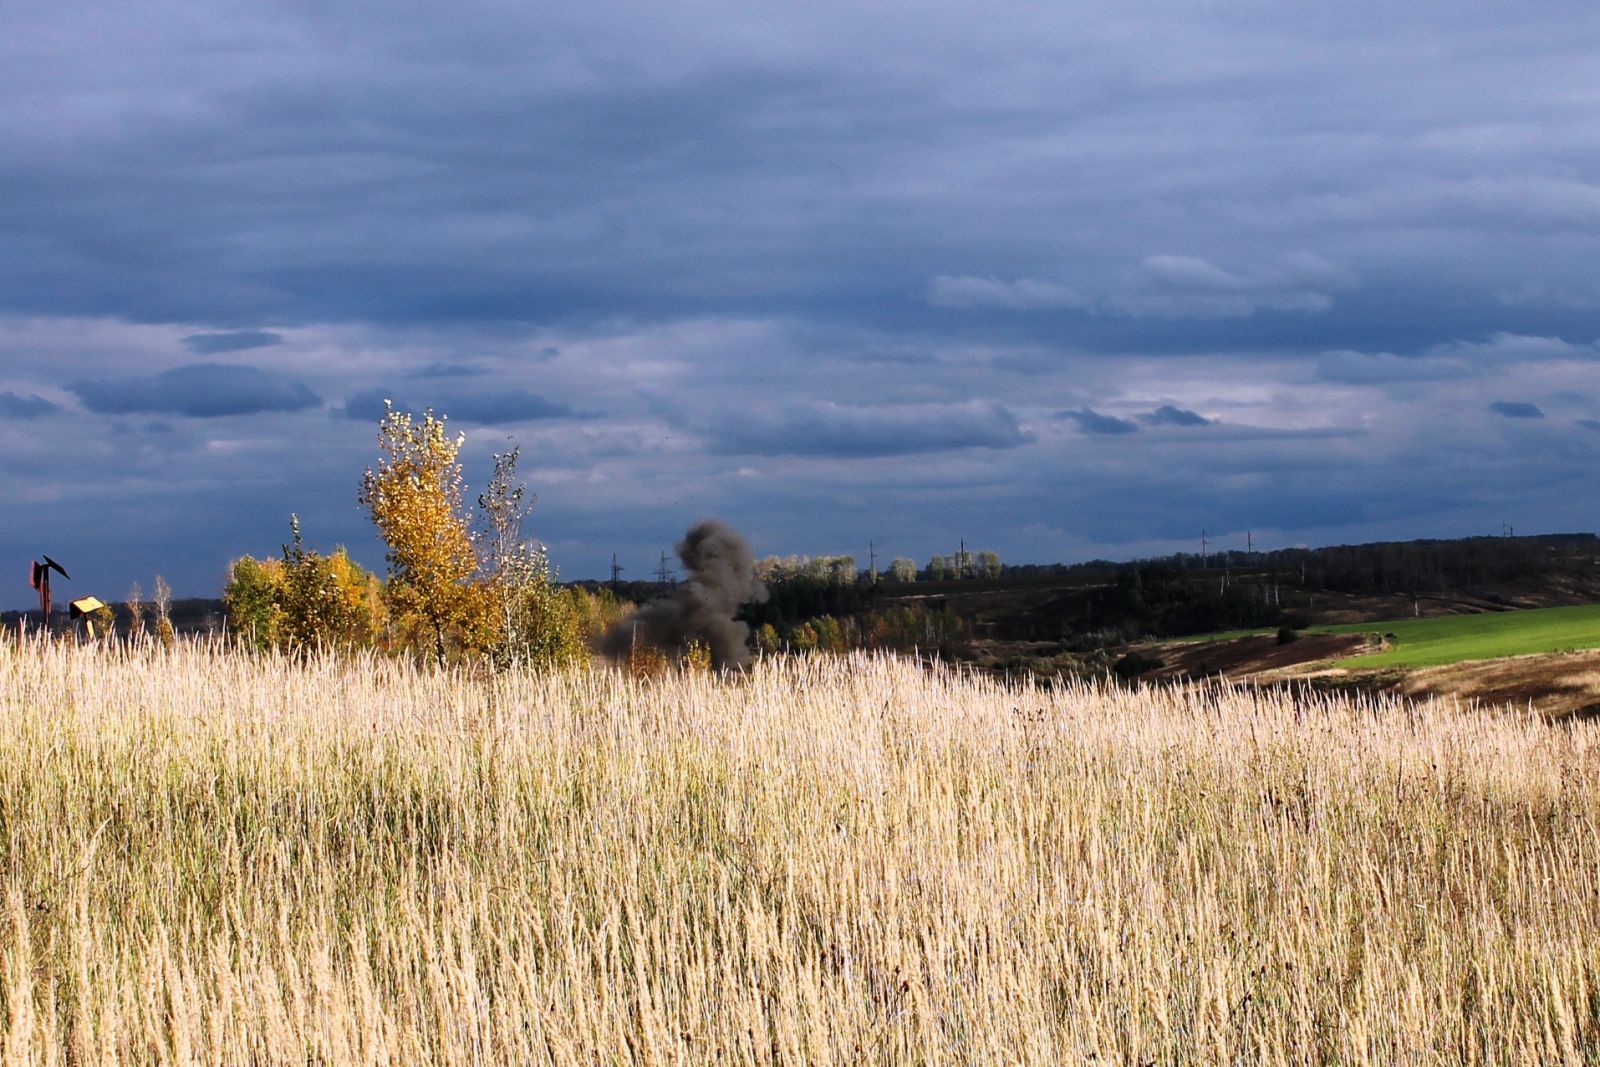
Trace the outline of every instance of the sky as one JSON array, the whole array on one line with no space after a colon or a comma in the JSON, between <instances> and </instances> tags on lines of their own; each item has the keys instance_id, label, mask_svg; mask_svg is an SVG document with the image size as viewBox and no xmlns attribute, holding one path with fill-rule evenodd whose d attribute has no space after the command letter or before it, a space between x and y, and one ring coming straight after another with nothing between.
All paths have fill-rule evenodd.
<instances>
[{"instance_id":1,"label":"sky","mask_svg":"<svg viewBox=\"0 0 1600 1067\"><path fill-rule=\"evenodd\" d=\"M536 503L532 526L564 577L604 576L615 552L627 577L647 577L692 521L718 515L746 533L757 552L927 557L965 542L1016 563L1135 557L1254 541L1258 548L1490 533L1596 530L1600 428L1600 8L1580 2L1261 2L721 3L93 3L17 0L0 14L0 560L0 607L27 606L26 563L47 552L74 573L56 592L117 598L162 573L180 596L217 596L231 558L277 554L297 512L309 543L382 567L382 546L356 498L385 401L449 416L473 487L513 441Z\"/></svg>"}]
</instances>

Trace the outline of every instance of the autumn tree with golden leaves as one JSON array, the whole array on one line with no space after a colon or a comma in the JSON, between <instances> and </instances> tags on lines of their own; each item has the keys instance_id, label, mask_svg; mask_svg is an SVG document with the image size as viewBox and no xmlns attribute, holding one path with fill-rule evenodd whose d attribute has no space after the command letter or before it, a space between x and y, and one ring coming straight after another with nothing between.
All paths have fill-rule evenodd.
<instances>
[{"instance_id":1,"label":"autumn tree with golden leaves","mask_svg":"<svg viewBox=\"0 0 1600 1067\"><path fill-rule=\"evenodd\" d=\"M381 580L350 559L342 545L328 556L305 547L297 515L291 517L292 544L284 544L282 558L259 560L246 556L232 562L223 598L231 628L243 642L259 651L275 650L303 654L321 648L349 650L376 646L386 622Z\"/></svg>"},{"instance_id":2,"label":"autumn tree with golden leaves","mask_svg":"<svg viewBox=\"0 0 1600 1067\"><path fill-rule=\"evenodd\" d=\"M386 588L392 619L429 642L439 664L445 664L450 647L471 648L484 643L483 626L493 624L492 609L485 601L486 590L470 581L478 567L468 518L462 507L463 483L458 455L465 437L448 433L445 419L427 410L420 421L386 403L386 413L379 427L380 463L364 474L360 497L388 546L389 579Z\"/></svg>"}]
</instances>

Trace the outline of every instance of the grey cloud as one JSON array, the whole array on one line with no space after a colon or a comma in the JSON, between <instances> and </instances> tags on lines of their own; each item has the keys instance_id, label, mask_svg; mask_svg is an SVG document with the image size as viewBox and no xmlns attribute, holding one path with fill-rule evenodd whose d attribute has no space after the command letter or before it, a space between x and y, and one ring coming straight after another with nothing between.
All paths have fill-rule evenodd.
<instances>
[{"instance_id":1,"label":"grey cloud","mask_svg":"<svg viewBox=\"0 0 1600 1067\"><path fill-rule=\"evenodd\" d=\"M1314 441L1331 441L1351 440L1368 436L1368 431L1359 427L1337 426L1313 426L1298 428L1283 428L1267 426L1257 426L1228 422L1213 421L1206 440L1231 443L1276 443Z\"/></svg>"},{"instance_id":2,"label":"grey cloud","mask_svg":"<svg viewBox=\"0 0 1600 1067\"><path fill-rule=\"evenodd\" d=\"M1527 282L1522 281L1500 290L1494 295L1501 303L1513 307L1555 308L1566 310L1591 310L1600 306L1600 289L1592 285L1577 285L1559 284L1548 281Z\"/></svg>"},{"instance_id":3,"label":"grey cloud","mask_svg":"<svg viewBox=\"0 0 1600 1067\"><path fill-rule=\"evenodd\" d=\"M1569 458L1509 449L1482 425L1496 396L1538 398L1554 424L1596 411L1553 399L1591 367L1600 219L1593 172L1600 134L1581 101L1592 91L1600 6L1526 5L1513 21L1488 4L1206 5L1152 3L892 9L827 0L779 8L669 11L634 0L598 7L465 4L457 6L259 5L248 15L156 1L98 8L92 34L69 3L14 5L0 40L0 361L25 395L35 382L156 375L178 336L218 337L282 323L318 392L342 399L380 381L460 416L450 399L494 379L405 373L459 351L546 397L605 404L609 439L646 442L630 455L569 459L573 505L549 492L550 533L601 574L621 529L651 565L691 506L762 524L761 544L812 552L850 506L854 535L886 520L935 531L959 505L1070 530L1089 509L1137 539L1215 523L1214 484L1235 486L1222 505L1346 537L1352 514L1395 524L1386 537L1501 519L1565 529L1594 519L1544 472ZM218 562L192 566L210 593L227 552L276 550L284 516L312 495L371 541L349 501L349 471L370 460L369 429L329 418L259 457L245 436L175 418L178 439L208 438L194 455L131 470L123 456L157 437L35 441L74 480L110 471L83 530L163 512L206 527ZM894 455L955 440L1015 444L1024 427L931 403L984 395L1018 413L1082 406L1106 395L1191 398L1227 423L1117 438L1115 485L1091 495L1066 423L1036 446L948 452L935 465ZM674 434L639 399L646 388L684 405L724 404L708 447L810 431L812 453L883 456L853 465L706 458L696 435ZM736 345L742 363L678 337L626 354L613 342L636 329L745 321L852 339L835 347ZM1333 455L1366 461L1336 493L1301 473L1258 479L1262 457ZM883 440L868 417L826 406L844 396L924 411L929 426ZM915 468L958 469L968 490L929 502L895 494ZM1016 559L1077 551L1072 537L1014 535ZM1169 468L1204 489L1170 507L1153 492ZM598 425L546 420L534 427L559 450ZM1473 477L1506 454L1490 490L1429 464L1441 450ZM1256 401L1273 421L1332 423L1306 432L1240 426ZM60 366L19 367L53 329ZM172 544L172 526L135 541L148 560ZM886 367L875 353L928 353L923 367ZM826 474L801 494L792 471L810 466ZM539 345L566 351L535 376ZM727 470L784 467L766 482ZM1289 389L1305 406L1267 411Z\"/></svg>"},{"instance_id":4,"label":"grey cloud","mask_svg":"<svg viewBox=\"0 0 1600 1067\"><path fill-rule=\"evenodd\" d=\"M1157 426L1177 426L1190 427L1211 425L1213 420L1204 417L1193 411L1170 405L1164 405L1154 410L1137 416L1138 420L1146 425Z\"/></svg>"},{"instance_id":5,"label":"grey cloud","mask_svg":"<svg viewBox=\"0 0 1600 1067\"><path fill-rule=\"evenodd\" d=\"M457 378L479 377L490 373L490 369L481 362L469 360L439 360L428 364L411 372L410 377L423 380Z\"/></svg>"},{"instance_id":6,"label":"grey cloud","mask_svg":"<svg viewBox=\"0 0 1600 1067\"><path fill-rule=\"evenodd\" d=\"M1139 280L1127 290L1108 297L1109 306L1125 313L1178 318L1243 318L1261 311L1322 312L1332 307L1334 292L1357 284L1350 272L1312 253L1297 253L1243 274L1231 272L1195 255L1154 255L1143 260Z\"/></svg>"},{"instance_id":7,"label":"grey cloud","mask_svg":"<svg viewBox=\"0 0 1600 1067\"><path fill-rule=\"evenodd\" d=\"M1321 353L1316 362L1317 377L1322 381L1350 385L1378 385L1392 383L1449 380L1475 373L1470 364L1463 359L1420 356L1404 356L1388 352L1362 352L1351 350L1338 350Z\"/></svg>"},{"instance_id":8,"label":"grey cloud","mask_svg":"<svg viewBox=\"0 0 1600 1067\"><path fill-rule=\"evenodd\" d=\"M549 419L581 417L568 405L551 401L521 388L443 391L429 396L423 404L414 403L419 398L403 396L391 390L374 388L351 395L340 410L345 418L357 421L379 422L385 415L385 400L391 401L397 409L418 412L427 408L460 422L484 425L497 425Z\"/></svg>"},{"instance_id":9,"label":"grey cloud","mask_svg":"<svg viewBox=\"0 0 1600 1067\"><path fill-rule=\"evenodd\" d=\"M451 401L454 416L464 421L493 425L556 418L569 418L577 414L568 405L552 401L525 390L516 388L460 396Z\"/></svg>"},{"instance_id":10,"label":"grey cloud","mask_svg":"<svg viewBox=\"0 0 1600 1067\"><path fill-rule=\"evenodd\" d=\"M1322 381L1355 385L1378 385L1391 383L1457 380L1492 373L1517 364L1600 360L1600 349L1592 344L1577 344L1556 336L1525 335L1502 331L1475 340L1454 340L1429 347L1426 351L1411 356L1392 352L1365 352L1345 349L1324 352L1317 358L1317 374Z\"/></svg>"},{"instance_id":11,"label":"grey cloud","mask_svg":"<svg viewBox=\"0 0 1600 1067\"><path fill-rule=\"evenodd\" d=\"M782 455L848 458L895 456L978 448L1002 450L1020 448L1034 439L1020 427L1013 413L999 404L976 401L958 404L846 405L823 401L803 401L781 407L745 409L713 417L707 432L712 449L723 454Z\"/></svg>"},{"instance_id":12,"label":"grey cloud","mask_svg":"<svg viewBox=\"0 0 1600 1067\"><path fill-rule=\"evenodd\" d=\"M560 349L553 346L546 346L539 351L534 357L534 361L542 363L551 361L557 359L561 354Z\"/></svg>"},{"instance_id":13,"label":"grey cloud","mask_svg":"<svg viewBox=\"0 0 1600 1067\"><path fill-rule=\"evenodd\" d=\"M118 13L94 36L42 5L11 33L3 58L30 95L6 110L7 196L0 206L0 301L20 311L194 322L594 322L748 311L904 324L909 293L981 314L1055 306L1134 318L1218 321L1218 335L1263 340L1249 319L1318 311L1317 348L1359 347L1360 311L1333 307L1333 295L1356 279L1411 298L1388 302L1409 333L1442 335L1463 291L1482 295L1582 276L1592 234L1491 233L1480 214L1483 194L1576 221L1594 218L1595 189L1577 177L1593 155L1587 128L1567 104L1590 74L1579 42L1597 19L1571 10L1530 12L1513 41L1483 13L1445 20L1366 8L1335 29L1320 12L1251 10L1227 24L1172 3L1131 14L1004 5L1002 18L957 10L918 20L831 3L729 19L688 16L667 26L647 4L553 17L469 2L452 18L419 7L385 20L337 0L316 9L278 8L231 28L226 60L209 43L217 14L149 23ZM138 137L71 104L100 92L125 103ZM1102 327L1128 350L1161 331L1159 321ZM1446 217L1428 211L1476 185L1489 188ZM354 63L334 42L354 25L365 43ZM546 47L513 54L506 44L533 36ZM1426 64L1395 61L1430 43Z\"/></svg>"},{"instance_id":14,"label":"grey cloud","mask_svg":"<svg viewBox=\"0 0 1600 1067\"><path fill-rule=\"evenodd\" d=\"M119 435L132 435L139 434L157 436L171 435L176 432L174 427L169 423L159 420L148 420L140 425L136 426L124 420L118 420L110 426L112 432Z\"/></svg>"},{"instance_id":15,"label":"grey cloud","mask_svg":"<svg viewBox=\"0 0 1600 1067\"><path fill-rule=\"evenodd\" d=\"M1577 425L1590 430L1600 431L1600 419L1592 418L1584 418L1576 420Z\"/></svg>"},{"instance_id":16,"label":"grey cloud","mask_svg":"<svg viewBox=\"0 0 1600 1067\"><path fill-rule=\"evenodd\" d=\"M1087 306L1091 301L1072 287L1028 279L1007 282L991 278L939 276L929 284L928 303L943 307L995 307L1028 310Z\"/></svg>"},{"instance_id":17,"label":"grey cloud","mask_svg":"<svg viewBox=\"0 0 1600 1067\"><path fill-rule=\"evenodd\" d=\"M233 332L194 334L183 338L184 346L196 354L211 355L255 349L279 344L284 340L280 334L266 331L235 331Z\"/></svg>"},{"instance_id":18,"label":"grey cloud","mask_svg":"<svg viewBox=\"0 0 1600 1067\"><path fill-rule=\"evenodd\" d=\"M154 375L74 381L67 386L90 411L100 414L144 413L212 417L269 412L293 412L321 404L320 398L306 384L269 373L257 367L202 363L178 367Z\"/></svg>"},{"instance_id":19,"label":"grey cloud","mask_svg":"<svg viewBox=\"0 0 1600 1067\"><path fill-rule=\"evenodd\" d=\"M370 422L376 423L382 421L388 409L385 401L393 403L396 408L415 412L421 410L402 400L397 400L393 391L380 388L361 391L348 397L338 412L345 418L353 421Z\"/></svg>"},{"instance_id":20,"label":"grey cloud","mask_svg":"<svg viewBox=\"0 0 1600 1067\"><path fill-rule=\"evenodd\" d=\"M0 392L0 417L19 420L34 419L57 413L62 409L56 404L35 394L23 396L11 391Z\"/></svg>"},{"instance_id":21,"label":"grey cloud","mask_svg":"<svg viewBox=\"0 0 1600 1067\"><path fill-rule=\"evenodd\" d=\"M1071 285L1025 278L1008 282L993 278L965 276L938 276L930 284L926 299L935 306L959 308L988 307L1021 310L1080 308L1099 314L1205 319L1250 317L1260 311L1323 312L1332 307L1334 291L1353 287L1358 280L1348 271L1312 253L1296 253L1246 273L1234 273L1193 255L1155 255L1145 258L1131 277L1091 296Z\"/></svg>"},{"instance_id":22,"label":"grey cloud","mask_svg":"<svg viewBox=\"0 0 1600 1067\"><path fill-rule=\"evenodd\" d=\"M1520 419L1542 419L1546 417L1542 409L1533 403L1500 400L1492 402L1487 406L1489 410L1505 418Z\"/></svg>"},{"instance_id":23,"label":"grey cloud","mask_svg":"<svg viewBox=\"0 0 1600 1067\"><path fill-rule=\"evenodd\" d=\"M1086 408L1061 412L1055 417L1074 421L1081 432L1092 434L1111 435L1133 434L1139 431L1139 425L1132 421L1102 414Z\"/></svg>"},{"instance_id":24,"label":"grey cloud","mask_svg":"<svg viewBox=\"0 0 1600 1067\"><path fill-rule=\"evenodd\" d=\"M1459 356L1484 365L1494 365L1510 363L1600 359L1600 349L1593 344L1575 344L1557 336L1534 336L1505 332L1497 332L1481 341L1459 340L1435 347L1432 354Z\"/></svg>"}]
</instances>

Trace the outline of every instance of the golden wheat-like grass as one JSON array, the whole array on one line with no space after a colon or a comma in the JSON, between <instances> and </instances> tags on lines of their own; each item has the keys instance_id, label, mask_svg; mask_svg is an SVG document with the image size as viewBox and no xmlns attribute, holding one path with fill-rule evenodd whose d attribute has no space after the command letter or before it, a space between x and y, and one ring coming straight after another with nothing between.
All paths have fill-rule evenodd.
<instances>
[{"instance_id":1,"label":"golden wheat-like grass","mask_svg":"<svg viewBox=\"0 0 1600 1067\"><path fill-rule=\"evenodd\" d=\"M742 679L689 674L644 681L605 671L482 679L376 661L254 659L202 647L127 652L0 643L0 973L7 1063L411 1063L1558 1063L1600 1058L1600 752L1595 728L1454 708L1210 690L1008 686L885 659L766 661Z\"/></svg>"}]
</instances>

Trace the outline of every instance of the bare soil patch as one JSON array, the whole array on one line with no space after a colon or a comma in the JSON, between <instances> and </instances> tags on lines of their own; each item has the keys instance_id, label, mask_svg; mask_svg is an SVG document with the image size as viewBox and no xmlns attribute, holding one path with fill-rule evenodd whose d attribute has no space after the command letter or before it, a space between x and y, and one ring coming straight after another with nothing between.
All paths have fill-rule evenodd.
<instances>
[{"instance_id":1,"label":"bare soil patch","mask_svg":"<svg viewBox=\"0 0 1600 1067\"><path fill-rule=\"evenodd\" d=\"M1345 658L1358 654L1368 647L1368 637L1363 634L1309 634L1281 645L1275 635L1259 635L1205 643L1164 643L1142 647L1141 652L1162 661L1163 667L1149 672L1148 678L1204 677L1221 674L1232 679Z\"/></svg>"},{"instance_id":2,"label":"bare soil patch","mask_svg":"<svg viewBox=\"0 0 1600 1067\"><path fill-rule=\"evenodd\" d=\"M1403 675L1394 689L1413 697L1440 696L1487 704L1527 707L1553 718L1600 716L1600 649L1576 652L1525 656L1416 669Z\"/></svg>"}]
</instances>

